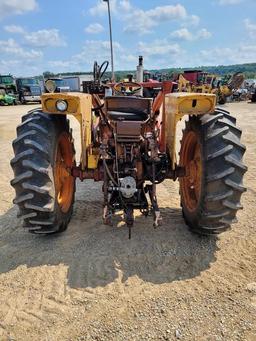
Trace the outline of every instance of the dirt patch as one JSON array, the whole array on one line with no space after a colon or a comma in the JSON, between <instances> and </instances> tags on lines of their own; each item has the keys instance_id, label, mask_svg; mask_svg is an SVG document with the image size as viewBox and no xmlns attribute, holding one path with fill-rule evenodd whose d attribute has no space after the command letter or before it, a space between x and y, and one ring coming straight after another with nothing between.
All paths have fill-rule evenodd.
<instances>
[{"instance_id":1,"label":"dirt patch","mask_svg":"<svg viewBox=\"0 0 256 341\"><path fill-rule=\"evenodd\" d=\"M88 181L83 183L77 182L77 192L73 218L67 231L61 235L49 237L36 236L29 234L21 228L21 221L16 218L16 208L12 206L13 192L9 184L12 174L9 164L12 154L11 142L15 135L15 128L27 106L0 108L1 151L0 156L0 196L1 200L0 213L0 340L61 340L133 340L147 340L242 341L256 341L256 335L256 236L255 232L256 216L256 163L255 146L256 106L244 103L225 106L237 116L239 126L243 128L243 142L247 147L245 161L249 169L246 178L247 193L243 197L244 210L239 213L239 223L230 231L217 238L202 238L190 233L184 223L179 205L178 184L169 180L158 186L159 200L164 221L163 227L153 230L151 219L138 215L132 234L132 240L128 241L128 231L122 223L120 216L115 217L115 227L105 227L101 221L101 184Z\"/></svg>"}]
</instances>

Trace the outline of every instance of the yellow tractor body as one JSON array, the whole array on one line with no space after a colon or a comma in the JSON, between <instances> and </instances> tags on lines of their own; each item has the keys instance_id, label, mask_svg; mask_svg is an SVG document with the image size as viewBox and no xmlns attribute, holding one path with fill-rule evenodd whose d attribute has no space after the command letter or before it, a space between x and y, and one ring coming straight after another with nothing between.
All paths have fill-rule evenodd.
<instances>
[{"instance_id":1,"label":"yellow tractor body","mask_svg":"<svg viewBox=\"0 0 256 341\"><path fill-rule=\"evenodd\" d=\"M177 161L176 152L176 136L177 124L185 115L191 116L195 116L213 113L215 109L216 96L212 94L196 93L174 93L172 94L166 95L165 100L166 127L166 139L168 150L170 154L170 158L172 161L172 168L174 169Z\"/></svg>"},{"instance_id":2,"label":"yellow tractor body","mask_svg":"<svg viewBox=\"0 0 256 341\"><path fill-rule=\"evenodd\" d=\"M42 107L43 111L49 114L68 115L72 115L78 120L80 125L81 145L81 166L83 171L86 168L97 168L97 157L90 153L89 147L91 146L92 122L92 115L91 111L92 105L92 97L90 94L76 93L47 93L42 95L41 99ZM57 105L58 101L63 101L67 103L67 109L63 111L58 110Z\"/></svg>"}]
</instances>

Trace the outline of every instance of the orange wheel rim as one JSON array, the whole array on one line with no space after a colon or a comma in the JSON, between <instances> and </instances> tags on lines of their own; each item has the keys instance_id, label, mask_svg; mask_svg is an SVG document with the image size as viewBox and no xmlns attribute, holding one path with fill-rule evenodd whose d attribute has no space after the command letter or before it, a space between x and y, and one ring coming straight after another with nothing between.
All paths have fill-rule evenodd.
<instances>
[{"instance_id":1,"label":"orange wheel rim","mask_svg":"<svg viewBox=\"0 0 256 341\"><path fill-rule=\"evenodd\" d=\"M60 136L58 140L56 153L55 160L55 169L54 173L55 183L56 198L59 206L63 213L67 213L71 205L73 199L74 185L74 179L71 173L71 169L73 165L73 152L68 133L64 132Z\"/></svg>"},{"instance_id":2,"label":"orange wheel rim","mask_svg":"<svg viewBox=\"0 0 256 341\"><path fill-rule=\"evenodd\" d=\"M184 203L186 207L189 211L194 211L197 209L200 199L201 194L202 172L202 161L201 150L198 138L195 132L191 131L186 134L183 140L180 156L180 165L185 168L186 173L185 177L180 178L180 183L181 195L183 199Z\"/></svg>"}]
</instances>

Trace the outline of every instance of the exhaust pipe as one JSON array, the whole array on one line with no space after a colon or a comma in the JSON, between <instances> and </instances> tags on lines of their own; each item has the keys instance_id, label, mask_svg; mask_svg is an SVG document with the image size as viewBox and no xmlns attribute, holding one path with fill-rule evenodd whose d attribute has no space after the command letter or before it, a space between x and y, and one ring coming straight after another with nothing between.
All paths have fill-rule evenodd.
<instances>
[{"instance_id":1,"label":"exhaust pipe","mask_svg":"<svg viewBox=\"0 0 256 341\"><path fill-rule=\"evenodd\" d=\"M139 56L139 63L137 67L136 78L136 79L138 83L142 83L143 81L144 68L143 65L143 56ZM143 87L142 89L138 91L138 95L141 96L143 96Z\"/></svg>"}]
</instances>

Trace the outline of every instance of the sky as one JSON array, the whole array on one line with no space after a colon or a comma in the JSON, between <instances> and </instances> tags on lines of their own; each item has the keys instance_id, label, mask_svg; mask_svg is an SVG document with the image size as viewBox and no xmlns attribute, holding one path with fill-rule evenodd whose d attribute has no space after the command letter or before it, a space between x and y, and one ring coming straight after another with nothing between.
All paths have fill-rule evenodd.
<instances>
[{"instance_id":1,"label":"sky","mask_svg":"<svg viewBox=\"0 0 256 341\"><path fill-rule=\"evenodd\" d=\"M193 67L205 65L224 65L256 62L256 0L109 0L111 8L113 31L115 70L134 70L137 64L139 55L143 55L146 69L155 69L171 67ZM29 76L41 74L45 71L58 72L91 71L95 59L101 64L105 59L110 60L109 33L108 28L107 3L101 0L0 0L0 74L10 73L16 76Z\"/></svg>"}]
</instances>

